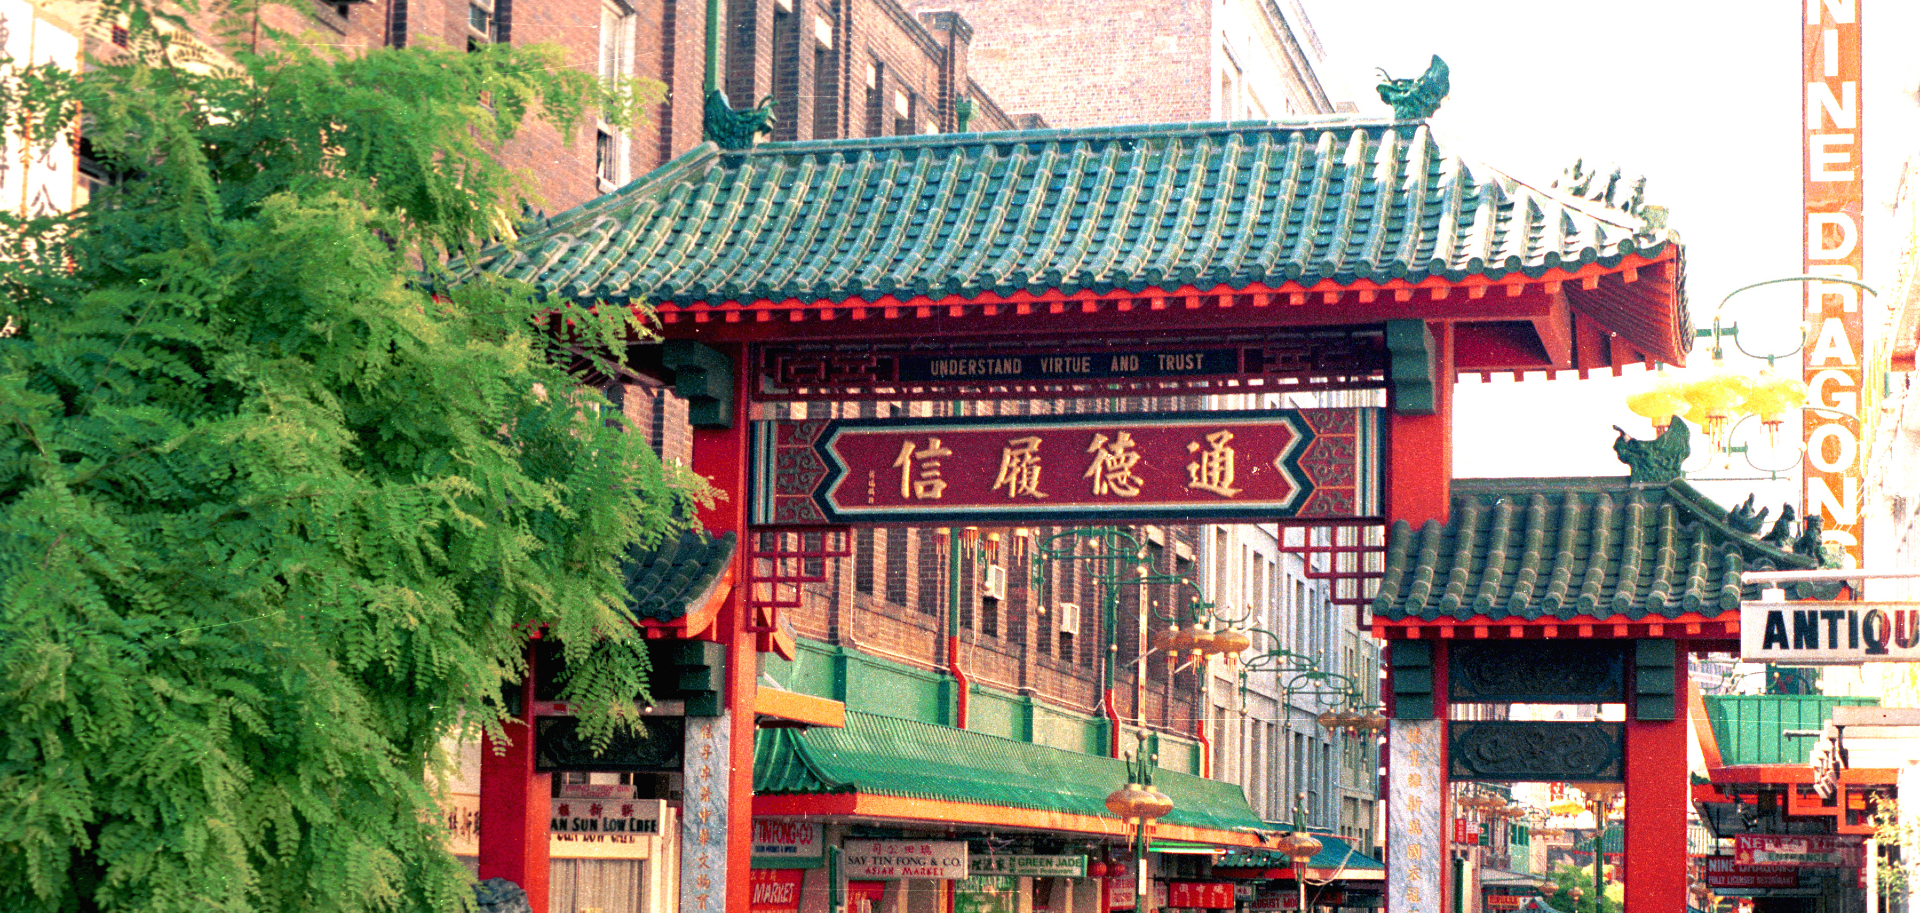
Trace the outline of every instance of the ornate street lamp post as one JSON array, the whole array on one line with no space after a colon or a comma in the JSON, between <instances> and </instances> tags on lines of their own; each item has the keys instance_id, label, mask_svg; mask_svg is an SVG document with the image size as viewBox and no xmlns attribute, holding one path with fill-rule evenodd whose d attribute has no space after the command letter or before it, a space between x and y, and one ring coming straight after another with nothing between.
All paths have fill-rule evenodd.
<instances>
[{"instance_id":1,"label":"ornate street lamp post","mask_svg":"<svg viewBox=\"0 0 1920 913\"><path fill-rule=\"evenodd\" d=\"M1294 829L1279 841L1279 850L1290 859L1292 863L1298 892L1300 913L1307 913L1306 896L1306 877L1308 862L1322 849L1323 843L1306 832L1301 804L1297 800L1294 811ZM1304 793L1298 798L1304 800Z\"/></svg>"},{"instance_id":2,"label":"ornate street lamp post","mask_svg":"<svg viewBox=\"0 0 1920 913\"><path fill-rule=\"evenodd\" d=\"M1149 834L1153 821L1166 815L1175 807L1172 799L1151 785L1151 761L1144 753L1144 735L1135 757L1128 760L1128 782L1106 798L1105 805L1110 812L1124 820L1129 828L1137 832L1134 841L1134 909L1143 913L1151 913L1146 864Z\"/></svg>"}]
</instances>

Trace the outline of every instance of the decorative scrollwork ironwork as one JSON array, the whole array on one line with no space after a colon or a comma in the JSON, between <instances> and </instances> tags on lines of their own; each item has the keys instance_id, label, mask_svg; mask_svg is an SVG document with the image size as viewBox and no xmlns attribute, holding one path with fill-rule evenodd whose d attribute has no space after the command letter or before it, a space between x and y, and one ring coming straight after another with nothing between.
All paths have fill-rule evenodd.
<instances>
[{"instance_id":1,"label":"decorative scrollwork ironwork","mask_svg":"<svg viewBox=\"0 0 1920 913\"><path fill-rule=\"evenodd\" d=\"M1529 781L1620 781L1624 748L1624 724L1605 722L1471 721L1454 720L1449 724L1449 765L1451 778L1516 782Z\"/></svg>"},{"instance_id":2,"label":"decorative scrollwork ironwork","mask_svg":"<svg viewBox=\"0 0 1920 913\"><path fill-rule=\"evenodd\" d=\"M578 718L559 716L536 717L535 768L541 771L664 771L680 769L683 761L684 721L675 717L655 717L646 719L644 731L616 733L603 750L595 750L589 741L578 735Z\"/></svg>"},{"instance_id":3,"label":"decorative scrollwork ironwork","mask_svg":"<svg viewBox=\"0 0 1920 913\"><path fill-rule=\"evenodd\" d=\"M1624 701L1624 650L1616 644L1575 644L1539 641L1459 643L1452 649L1449 676L1451 700L1469 702L1579 703L1612 703Z\"/></svg>"}]
</instances>

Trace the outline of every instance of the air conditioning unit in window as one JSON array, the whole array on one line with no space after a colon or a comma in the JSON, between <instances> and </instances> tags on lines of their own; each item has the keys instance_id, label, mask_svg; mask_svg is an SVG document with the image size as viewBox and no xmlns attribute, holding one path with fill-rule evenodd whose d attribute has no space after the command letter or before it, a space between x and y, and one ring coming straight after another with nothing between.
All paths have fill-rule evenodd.
<instances>
[{"instance_id":1,"label":"air conditioning unit in window","mask_svg":"<svg viewBox=\"0 0 1920 913\"><path fill-rule=\"evenodd\" d=\"M1080 624L1080 605L1073 603L1058 603L1055 607L1059 632L1077 634Z\"/></svg>"},{"instance_id":2,"label":"air conditioning unit in window","mask_svg":"<svg viewBox=\"0 0 1920 913\"><path fill-rule=\"evenodd\" d=\"M1006 597L1007 574L1004 567L990 565L985 568L982 593L985 597L1004 601Z\"/></svg>"}]
</instances>

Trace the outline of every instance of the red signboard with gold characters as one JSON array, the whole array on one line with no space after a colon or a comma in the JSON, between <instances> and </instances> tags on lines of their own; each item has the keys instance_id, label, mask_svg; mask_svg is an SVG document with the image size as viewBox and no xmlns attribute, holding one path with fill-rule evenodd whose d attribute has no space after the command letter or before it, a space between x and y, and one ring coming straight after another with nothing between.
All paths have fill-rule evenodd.
<instances>
[{"instance_id":1,"label":"red signboard with gold characters","mask_svg":"<svg viewBox=\"0 0 1920 913\"><path fill-rule=\"evenodd\" d=\"M1369 518L1381 515L1380 449L1383 419L1377 408L1170 413L782 421L756 422L754 524L791 525L999 523L1009 525L1119 520L1251 520Z\"/></svg>"},{"instance_id":2,"label":"red signboard with gold characters","mask_svg":"<svg viewBox=\"0 0 1920 913\"><path fill-rule=\"evenodd\" d=\"M1167 906L1177 908L1206 909L1233 909L1235 905L1235 892L1233 883L1209 882L1169 882Z\"/></svg>"}]
</instances>

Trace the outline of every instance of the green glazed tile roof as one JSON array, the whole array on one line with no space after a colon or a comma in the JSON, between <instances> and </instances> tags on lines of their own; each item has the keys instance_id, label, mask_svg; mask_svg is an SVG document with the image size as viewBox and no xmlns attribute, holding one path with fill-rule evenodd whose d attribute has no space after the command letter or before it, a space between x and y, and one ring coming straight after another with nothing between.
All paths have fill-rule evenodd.
<instances>
[{"instance_id":1,"label":"green glazed tile roof","mask_svg":"<svg viewBox=\"0 0 1920 913\"><path fill-rule=\"evenodd\" d=\"M1104 805L1107 795L1128 781L1125 762L938 725L848 710L844 729L763 729L757 734L753 786L756 794L819 794L856 793L928 800L941 800L1111 818ZM1271 828L1253 814L1239 786L1179 773L1156 769L1153 784L1174 800L1175 809L1161 821L1171 824L1223 830Z\"/></svg>"},{"instance_id":2,"label":"green glazed tile roof","mask_svg":"<svg viewBox=\"0 0 1920 913\"><path fill-rule=\"evenodd\" d=\"M1448 524L1429 522L1416 531L1402 520L1390 530L1384 571L1372 609L1377 619L1483 621L1589 618L1674 618L1693 612L1709 618L1738 611L1741 598L1758 598L1758 586L1743 587L1738 576L1746 570L1811 568L1814 562L1735 531L1725 523L1727 511L1682 480L1663 485L1629 484L1624 478L1455 480Z\"/></svg>"},{"instance_id":3,"label":"green glazed tile roof","mask_svg":"<svg viewBox=\"0 0 1920 913\"><path fill-rule=\"evenodd\" d=\"M1879 698L1815 695L1709 695L1703 697L1709 724L1720 751L1722 764L1728 766L1787 764L1805 765L1817 739L1785 736L1787 731L1820 732L1836 706L1879 706Z\"/></svg>"},{"instance_id":4,"label":"green glazed tile roof","mask_svg":"<svg viewBox=\"0 0 1920 913\"><path fill-rule=\"evenodd\" d=\"M1601 834L1600 845L1603 853L1611 855L1618 855L1624 852L1624 835L1622 826L1609 824ZM1595 840L1590 834L1585 839L1579 840L1573 845L1573 851L1587 853L1593 852Z\"/></svg>"},{"instance_id":5,"label":"green glazed tile roof","mask_svg":"<svg viewBox=\"0 0 1920 913\"><path fill-rule=\"evenodd\" d=\"M1303 287L1334 283L1543 277L1592 265L1627 268L1626 259L1679 257L1675 235L1604 203L1533 187L1445 152L1421 123L1336 119L1140 126L761 144L739 152L703 145L629 186L540 223L510 248L486 251L470 266L525 280L548 294L584 300L652 303L662 310L736 302L792 305L1053 294ZM1678 362L1692 340L1676 280L1567 287L1569 304L1653 357Z\"/></svg>"},{"instance_id":6,"label":"green glazed tile roof","mask_svg":"<svg viewBox=\"0 0 1920 913\"><path fill-rule=\"evenodd\" d=\"M1321 842L1321 849L1308 862L1309 869L1384 870L1384 863L1364 854L1343 838L1326 833L1310 832L1313 837ZM1246 868L1265 869L1290 867L1290 858L1275 850L1249 850L1233 849L1213 858L1213 868L1242 869Z\"/></svg>"},{"instance_id":7,"label":"green glazed tile roof","mask_svg":"<svg viewBox=\"0 0 1920 913\"><path fill-rule=\"evenodd\" d=\"M702 531L689 529L667 537L652 548L636 547L629 550L622 568L629 599L628 608L636 620L673 621L705 603L732 558L736 538L731 531L715 538Z\"/></svg>"}]
</instances>

